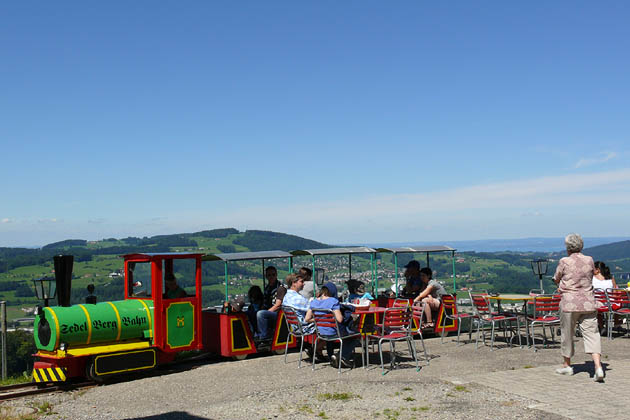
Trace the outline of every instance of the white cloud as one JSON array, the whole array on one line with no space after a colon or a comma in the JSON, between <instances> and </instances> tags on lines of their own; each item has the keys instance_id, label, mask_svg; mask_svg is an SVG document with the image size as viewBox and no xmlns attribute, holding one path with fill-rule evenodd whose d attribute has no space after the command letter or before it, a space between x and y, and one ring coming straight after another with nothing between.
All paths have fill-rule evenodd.
<instances>
[{"instance_id":1,"label":"white cloud","mask_svg":"<svg viewBox=\"0 0 630 420\"><path fill-rule=\"evenodd\" d=\"M462 227L480 227L479 238L482 233L481 227L484 223L494 228L502 226L504 230L510 228L516 236L525 225L519 226L519 221L545 219L549 225L567 222L565 214L578 215L592 225L600 224L601 210L616 205L630 205L630 169L612 171L552 176L488 184L467 186L428 193L389 195L375 195L367 197L350 197L341 201L243 208L242 210L222 213L218 209L214 214L196 217L198 223L209 223L218 226L255 226L295 233L326 232L326 237L351 238L376 232L386 227L390 233L414 230L428 234L426 227L433 225L432 236L452 235ZM598 206L598 213L587 210L587 206ZM537 209L525 218L521 217L532 208ZM536 235L524 232L523 236Z\"/></svg>"},{"instance_id":2,"label":"white cloud","mask_svg":"<svg viewBox=\"0 0 630 420\"><path fill-rule=\"evenodd\" d=\"M4 224L8 223L12 223L13 221L13 219L8 218L4 218L0 220L0 222Z\"/></svg>"},{"instance_id":3,"label":"white cloud","mask_svg":"<svg viewBox=\"0 0 630 420\"><path fill-rule=\"evenodd\" d=\"M582 158L575 164L575 168L579 168L604 163L608 161L617 157L618 156L616 152L602 152L594 157L590 158Z\"/></svg>"}]
</instances>

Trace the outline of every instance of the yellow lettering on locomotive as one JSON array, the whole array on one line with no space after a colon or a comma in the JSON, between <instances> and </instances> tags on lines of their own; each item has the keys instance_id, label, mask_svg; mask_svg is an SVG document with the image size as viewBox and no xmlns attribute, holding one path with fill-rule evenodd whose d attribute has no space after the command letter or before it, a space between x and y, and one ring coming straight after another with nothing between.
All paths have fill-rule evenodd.
<instances>
[{"instance_id":1,"label":"yellow lettering on locomotive","mask_svg":"<svg viewBox=\"0 0 630 420\"><path fill-rule=\"evenodd\" d=\"M184 316L179 317L179 316L176 318L177 322L177 327L179 328L184 327L185 323L185 319Z\"/></svg>"}]
</instances>

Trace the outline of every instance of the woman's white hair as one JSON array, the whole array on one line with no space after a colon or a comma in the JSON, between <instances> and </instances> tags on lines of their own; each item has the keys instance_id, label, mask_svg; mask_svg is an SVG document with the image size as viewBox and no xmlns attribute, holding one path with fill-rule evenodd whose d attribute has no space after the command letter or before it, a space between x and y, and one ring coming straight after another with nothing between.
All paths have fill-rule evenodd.
<instances>
[{"instance_id":1,"label":"woman's white hair","mask_svg":"<svg viewBox=\"0 0 630 420\"><path fill-rule=\"evenodd\" d=\"M582 251L584 244L582 237L578 234L572 233L565 237L565 245L568 253L574 253Z\"/></svg>"}]
</instances>

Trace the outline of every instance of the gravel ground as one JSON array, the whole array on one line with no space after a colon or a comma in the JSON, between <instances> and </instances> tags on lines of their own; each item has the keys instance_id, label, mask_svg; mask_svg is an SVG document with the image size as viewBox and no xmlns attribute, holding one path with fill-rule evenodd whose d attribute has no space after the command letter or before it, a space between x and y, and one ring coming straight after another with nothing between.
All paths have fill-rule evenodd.
<instances>
[{"instance_id":1,"label":"gravel ground","mask_svg":"<svg viewBox=\"0 0 630 420\"><path fill-rule=\"evenodd\" d=\"M381 419L443 418L458 419L561 419L565 417L529 408L538 402L472 383L475 374L494 371L515 370L548 365L551 373L560 360L558 346L534 353L531 349L508 348L501 342L495 352L484 346L476 350L474 344L455 346L450 336L442 346L438 339L426 340L432 363L418 371L407 359L396 369L381 375L380 367L347 369L340 375L327 364L317 364L315 372L307 365L298 370L296 364L298 353L289 354L290 363L285 365L283 356L257 357L241 361L223 361L192 365L186 371L127 381L73 392L35 397L8 403L3 407L12 406L28 410L39 409L41 419L234 419ZM604 359L628 359L628 339L617 339L610 342L603 340ZM587 360L578 344L575 362ZM373 353L371 360L374 364L379 357Z\"/></svg>"}]
</instances>

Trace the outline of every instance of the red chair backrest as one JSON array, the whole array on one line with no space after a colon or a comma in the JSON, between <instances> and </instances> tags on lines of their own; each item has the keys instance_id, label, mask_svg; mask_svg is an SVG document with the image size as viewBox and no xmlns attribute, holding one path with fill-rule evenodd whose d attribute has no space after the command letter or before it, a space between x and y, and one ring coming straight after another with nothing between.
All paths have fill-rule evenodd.
<instances>
[{"instance_id":1,"label":"red chair backrest","mask_svg":"<svg viewBox=\"0 0 630 420\"><path fill-rule=\"evenodd\" d=\"M409 328L411 323L411 309L407 306L405 307L394 307L386 309L384 313L382 326L384 330L396 330Z\"/></svg>"},{"instance_id":2,"label":"red chair backrest","mask_svg":"<svg viewBox=\"0 0 630 420\"><path fill-rule=\"evenodd\" d=\"M410 305L410 303L409 299L406 299L396 298L393 303L392 307L405 307Z\"/></svg>"},{"instance_id":3,"label":"red chair backrest","mask_svg":"<svg viewBox=\"0 0 630 420\"><path fill-rule=\"evenodd\" d=\"M424 303L420 302L416 302L411 306L413 320L417 326L421 327L425 307L426 307Z\"/></svg>"},{"instance_id":4,"label":"red chair backrest","mask_svg":"<svg viewBox=\"0 0 630 420\"><path fill-rule=\"evenodd\" d=\"M559 312L559 306L561 299L561 295L539 295L534 297L534 306L535 316L541 316L548 315Z\"/></svg>"},{"instance_id":5,"label":"red chair backrest","mask_svg":"<svg viewBox=\"0 0 630 420\"><path fill-rule=\"evenodd\" d=\"M490 314L491 310L487 294L476 294L471 292L470 295L471 302L475 310L479 315Z\"/></svg>"},{"instance_id":6,"label":"red chair backrest","mask_svg":"<svg viewBox=\"0 0 630 420\"><path fill-rule=\"evenodd\" d=\"M297 315L297 314L293 308L285 306L282 306L282 310L287 323L290 329L293 327L292 329L295 330L301 328L301 324Z\"/></svg>"},{"instance_id":7,"label":"red chair backrest","mask_svg":"<svg viewBox=\"0 0 630 420\"><path fill-rule=\"evenodd\" d=\"M593 293L594 293L595 300L601 303L602 303L606 304L607 302L606 294L604 289L594 289Z\"/></svg>"},{"instance_id":8,"label":"red chair backrest","mask_svg":"<svg viewBox=\"0 0 630 420\"><path fill-rule=\"evenodd\" d=\"M339 334L338 325L334 313L330 310L325 309L319 310L313 309L314 322L317 328L327 327L328 328L334 328Z\"/></svg>"},{"instance_id":9,"label":"red chair backrest","mask_svg":"<svg viewBox=\"0 0 630 420\"><path fill-rule=\"evenodd\" d=\"M615 310L621 307L630 305L630 299L628 295L628 291L624 289L606 289L605 293L607 297L608 303L610 308ZM616 306L615 308L612 308L612 304Z\"/></svg>"},{"instance_id":10,"label":"red chair backrest","mask_svg":"<svg viewBox=\"0 0 630 420\"><path fill-rule=\"evenodd\" d=\"M283 305L282 309L286 320L289 325L296 325L296 326L300 324L297 315L293 310L292 308L284 307Z\"/></svg>"},{"instance_id":11,"label":"red chair backrest","mask_svg":"<svg viewBox=\"0 0 630 420\"><path fill-rule=\"evenodd\" d=\"M449 294L442 295L441 300L441 301L445 311L449 310L452 311L448 313L454 313L453 310L456 306L456 301L454 296Z\"/></svg>"}]
</instances>

